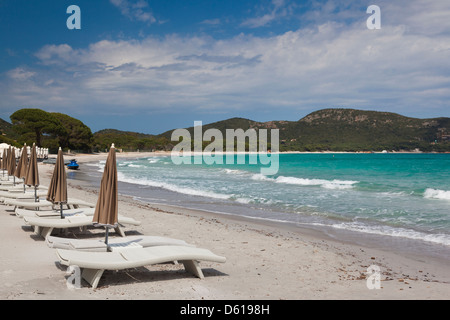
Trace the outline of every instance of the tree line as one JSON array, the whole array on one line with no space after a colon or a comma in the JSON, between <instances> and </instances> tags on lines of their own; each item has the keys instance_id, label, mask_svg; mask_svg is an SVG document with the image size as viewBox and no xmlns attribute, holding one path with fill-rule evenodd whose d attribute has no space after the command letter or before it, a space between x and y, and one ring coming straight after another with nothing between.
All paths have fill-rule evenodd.
<instances>
[{"instance_id":1,"label":"tree line","mask_svg":"<svg viewBox=\"0 0 450 320\"><path fill-rule=\"evenodd\" d=\"M91 151L94 136L89 128L79 120L62 113L47 112L40 109L35 109L25 108L14 112L10 117L12 124L12 129L18 136L17 141L21 143L26 143L30 145L35 142L37 146L48 148L51 152L55 152L60 147L64 149L78 150L86 152Z\"/></svg>"},{"instance_id":2,"label":"tree line","mask_svg":"<svg viewBox=\"0 0 450 320\"><path fill-rule=\"evenodd\" d=\"M60 146L63 150L70 150L78 152L93 152L104 151L110 147L111 143L115 143L116 148L126 151L136 151L169 150L172 146L167 138L144 134L107 129L93 134L90 128L81 121L62 113L48 112L40 109L24 108L13 113L10 117L12 126L7 130L0 128L9 133L7 136L2 136L2 141L19 146L26 142L28 146L34 143L40 147L48 148L51 153L55 153Z\"/></svg>"}]
</instances>

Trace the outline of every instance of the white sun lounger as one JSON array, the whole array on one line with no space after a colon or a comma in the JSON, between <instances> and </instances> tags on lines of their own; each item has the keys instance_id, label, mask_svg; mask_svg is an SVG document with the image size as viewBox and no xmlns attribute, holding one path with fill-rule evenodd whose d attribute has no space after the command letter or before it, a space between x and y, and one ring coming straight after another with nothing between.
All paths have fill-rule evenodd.
<instances>
[{"instance_id":1,"label":"white sun lounger","mask_svg":"<svg viewBox=\"0 0 450 320\"><path fill-rule=\"evenodd\" d=\"M68 266L78 266L81 270L81 276L95 289L98 285L100 278L105 270L119 270L142 267L150 265L178 261L184 264L185 270L202 279L204 275L199 265L199 261L207 261L221 263L226 261L225 257L219 256L206 249L184 246L156 246L144 248L139 247L133 248L123 249L111 252L87 252L72 250L57 249L56 251L60 264Z\"/></svg>"},{"instance_id":2,"label":"white sun lounger","mask_svg":"<svg viewBox=\"0 0 450 320\"><path fill-rule=\"evenodd\" d=\"M58 208L60 205L56 205L49 201L45 200L41 200L38 202L34 202L34 199L27 200L11 199L5 198L4 203L8 205L14 206L17 208L35 209L48 207L51 208ZM79 208L80 206L95 207L95 204L89 203L85 201L77 199L69 199L66 205L64 206L69 207Z\"/></svg>"},{"instance_id":3,"label":"white sun lounger","mask_svg":"<svg viewBox=\"0 0 450 320\"><path fill-rule=\"evenodd\" d=\"M21 179L16 179L15 183L14 181L14 177L13 176L9 176L9 180L8 181L8 177L1 177L1 173L0 174L0 185L5 186L13 186L15 184L19 184L23 183L23 180ZM1 169L0 171L1 172Z\"/></svg>"},{"instance_id":4,"label":"white sun lounger","mask_svg":"<svg viewBox=\"0 0 450 320\"><path fill-rule=\"evenodd\" d=\"M54 229L65 229L77 227L87 227L93 225L92 216L80 215L82 216L75 216L67 217L63 219L53 218L31 217L24 217L25 223L35 227L35 232L45 238L51 234ZM125 217L119 215L118 220L119 224L114 230L123 237L126 236L121 228L121 224L128 224L137 226L141 223L133 218Z\"/></svg>"},{"instance_id":5,"label":"white sun lounger","mask_svg":"<svg viewBox=\"0 0 450 320\"><path fill-rule=\"evenodd\" d=\"M60 210L34 210L22 209L18 208L15 210L16 216L21 218L26 217L60 217ZM63 209L63 216L70 216L79 215L83 214L87 216L93 216L95 212L95 207L89 208L66 209Z\"/></svg>"},{"instance_id":6,"label":"white sun lounger","mask_svg":"<svg viewBox=\"0 0 450 320\"><path fill-rule=\"evenodd\" d=\"M23 188L20 190L0 191L0 201L6 202L8 200L16 200L21 201L25 199L35 200L35 195L34 191L28 190L25 191L27 192L23 192ZM48 194L46 190L39 190L35 193L37 197L44 197Z\"/></svg>"},{"instance_id":7,"label":"white sun lounger","mask_svg":"<svg viewBox=\"0 0 450 320\"><path fill-rule=\"evenodd\" d=\"M17 182L15 186L11 185L6 185L0 184L0 190L5 191L19 191L23 192L23 184L21 184L17 185ZM37 186L36 189L39 190L48 190L48 187L44 186ZM25 190L28 191L34 191L35 187L31 186L32 187L26 186Z\"/></svg>"},{"instance_id":8,"label":"white sun lounger","mask_svg":"<svg viewBox=\"0 0 450 320\"><path fill-rule=\"evenodd\" d=\"M76 250L99 252L107 252L108 248L103 239L76 239L47 236L46 241L47 245L51 248L57 249ZM137 244L143 247L176 245L181 246L192 246L184 241L176 239L157 236L148 236L139 235L135 236L128 236L120 238L109 238L108 242L109 246L117 247L121 246L124 247Z\"/></svg>"}]
</instances>

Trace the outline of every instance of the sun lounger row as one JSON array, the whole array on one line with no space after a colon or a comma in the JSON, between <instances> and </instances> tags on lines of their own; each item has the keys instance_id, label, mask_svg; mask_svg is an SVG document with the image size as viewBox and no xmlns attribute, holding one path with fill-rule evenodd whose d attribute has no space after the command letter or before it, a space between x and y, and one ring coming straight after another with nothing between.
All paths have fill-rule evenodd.
<instances>
[{"instance_id":1,"label":"sun lounger row","mask_svg":"<svg viewBox=\"0 0 450 320\"><path fill-rule=\"evenodd\" d=\"M223 263L227 261L225 257L219 256L206 249L193 246L182 240L156 236L126 236L121 227L125 224L137 226L141 223L133 218L123 216L118 210L117 170L116 166L114 145L112 145L109 153L100 187L99 198L96 205L80 200L67 197L67 185L62 152L60 148L49 188L25 189L20 190L8 182L0 181L0 199L5 205L13 206L17 217L22 218L26 224L32 226L35 232L43 237L48 247L53 248L60 264L70 267L78 267L81 271L81 277L93 287L96 289L105 270L119 270L142 267L156 264L178 262L182 263L186 271L200 278L205 278L199 265L200 261ZM99 225L106 226L105 241L94 239L72 239L52 236L52 232L56 229L83 228ZM123 237L109 239L109 226L114 226L116 233ZM37 197L50 199L54 202L41 199L37 202ZM39 185L39 182L34 182L30 185ZM35 152L34 146L30 162ZM35 168L35 162L30 168ZM63 202L63 207L57 204Z\"/></svg>"},{"instance_id":2,"label":"sun lounger row","mask_svg":"<svg viewBox=\"0 0 450 320\"><path fill-rule=\"evenodd\" d=\"M204 248L198 248L182 240L166 237L141 235L135 236L126 236L121 226L125 224L137 226L140 222L132 218L119 215L119 224L115 230L122 238L111 238L106 246L104 239L76 239L51 236L54 229L65 229L78 227L85 228L92 225L92 217L95 211L94 205L81 200L74 199L70 202L73 207L78 205L78 209L63 209L64 219L60 218L60 211L51 209L53 204L42 199L38 204L14 199L10 199L5 202L16 207L15 212L18 217L23 218L26 224L35 227L35 232L44 237L47 246L54 249L60 264L67 266L75 266L81 268L81 277L95 289L98 285L105 270L120 270L153 265L163 263L181 263L187 272L203 279L203 273L199 265L200 261L222 263L226 261L225 257L219 256ZM33 210L47 207L50 210ZM86 208L79 208L86 205Z\"/></svg>"}]
</instances>

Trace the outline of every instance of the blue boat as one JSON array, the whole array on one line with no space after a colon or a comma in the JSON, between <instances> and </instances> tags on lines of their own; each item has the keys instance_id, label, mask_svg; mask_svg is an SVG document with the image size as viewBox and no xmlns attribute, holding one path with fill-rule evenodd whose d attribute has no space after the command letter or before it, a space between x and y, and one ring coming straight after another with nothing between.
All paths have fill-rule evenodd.
<instances>
[{"instance_id":1,"label":"blue boat","mask_svg":"<svg viewBox=\"0 0 450 320\"><path fill-rule=\"evenodd\" d=\"M80 167L79 166L76 161L77 160L71 160L71 161L67 166L68 169L76 170Z\"/></svg>"}]
</instances>

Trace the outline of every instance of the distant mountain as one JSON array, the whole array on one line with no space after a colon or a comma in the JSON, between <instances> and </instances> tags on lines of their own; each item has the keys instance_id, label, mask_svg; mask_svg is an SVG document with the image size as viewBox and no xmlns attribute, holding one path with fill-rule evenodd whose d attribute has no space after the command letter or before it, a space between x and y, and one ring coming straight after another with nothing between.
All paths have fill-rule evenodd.
<instances>
[{"instance_id":1,"label":"distant mountain","mask_svg":"<svg viewBox=\"0 0 450 320\"><path fill-rule=\"evenodd\" d=\"M436 142L444 142L442 138L442 132L450 132L450 118L419 119L402 116L394 113L356 110L352 109L325 109L311 113L297 122L282 126L280 136L286 149L307 149L354 151L363 150L367 151L374 150L413 150L418 148L424 151L439 151L440 145Z\"/></svg>"},{"instance_id":2,"label":"distant mountain","mask_svg":"<svg viewBox=\"0 0 450 320\"><path fill-rule=\"evenodd\" d=\"M212 128L220 130L223 136L226 137L226 129L241 129L245 131L249 129L279 129L280 151L380 151L384 150L407 151L418 149L427 152L450 152L450 118L417 119L387 112L367 111L352 109L324 109L312 113L297 121L277 121L259 122L242 118L234 118L203 125L203 132ZM171 150L178 142L171 141L172 130L156 135L110 129L106 129L94 133L93 146L93 151L103 151L107 149L114 143L116 148L131 151ZM14 132L12 123L0 119L0 142L14 143L18 145L24 142L18 140L18 135ZM190 126L188 130L194 138L194 128ZM207 146L210 142L205 141L202 145Z\"/></svg>"},{"instance_id":3,"label":"distant mountain","mask_svg":"<svg viewBox=\"0 0 450 320\"><path fill-rule=\"evenodd\" d=\"M234 129L241 128L245 130L251 128L258 129L279 129L280 141L280 151L352 151L413 150L417 148L423 151L450 151L450 118L417 119L403 116L395 113L349 109L324 109L312 113L297 121L280 121L258 122L241 118L234 118L209 124L203 126L204 131L211 128L219 129L225 138L225 129ZM173 130L160 134L169 140ZM188 129L193 137L193 126Z\"/></svg>"}]
</instances>

